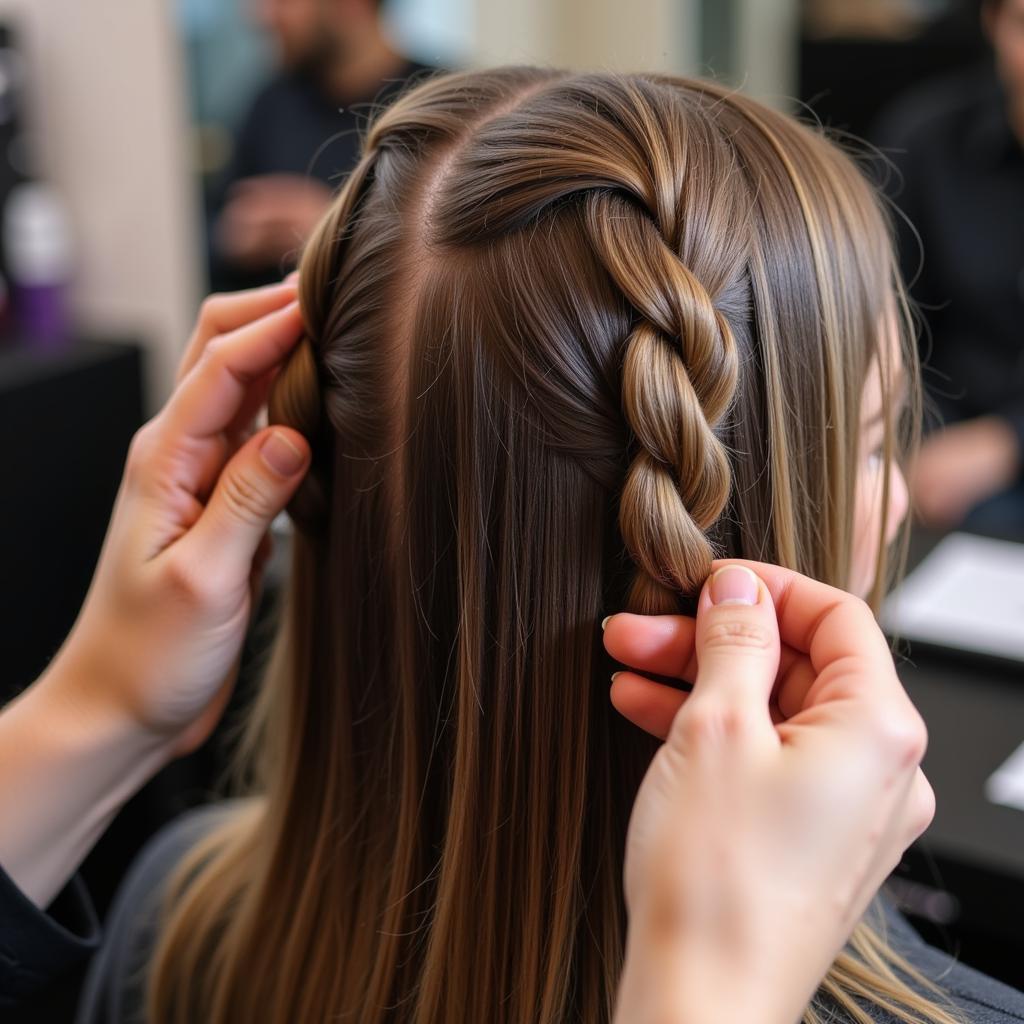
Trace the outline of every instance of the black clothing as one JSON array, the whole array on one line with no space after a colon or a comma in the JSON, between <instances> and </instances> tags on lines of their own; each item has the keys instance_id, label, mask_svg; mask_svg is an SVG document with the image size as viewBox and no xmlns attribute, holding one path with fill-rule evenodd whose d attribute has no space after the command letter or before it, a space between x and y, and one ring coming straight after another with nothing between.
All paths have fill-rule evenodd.
<instances>
[{"instance_id":1,"label":"black clothing","mask_svg":"<svg viewBox=\"0 0 1024 1024\"><path fill-rule=\"evenodd\" d=\"M70 1020L79 983L86 964L101 946L100 924L80 875L75 875L44 912L37 907L17 886L0 866L0 1021L26 1020L38 1024Z\"/></svg>"},{"instance_id":2,"label":"black clothing","mask_svg":"<svg viewBox=\"0 0 1024 1024\"><path fill-rule=\"evenodd\" d=\"M993 69L987 66L928 85L901 100L879 121L875 139L900 172L889 181L889 193L922 237L920 245L902 218L897 218L902 269L931 331L922 338L926 385L945 423L992 413L1006 418L1024 446L1024 147L1011 128L1004 94Z\"/></svg>"},{"instance_id":3,"label":"black clothing","mask_svg":"<svg viewBox=\"0 0 1024 1024\"><path fill-rule=\"evenodd\" d=\"M129 873L112 908L107 925L107 937L89 969L81 993L75 1024L96 1024L100 1022L144 1024L145 968L155 944L156 924L162 885L183 855L210 829L231 805L226 802L204 807L187 813L159 832L142 852Z\"/></svg>"},{"instance_id":4,"label":"black clothing","mask_svg":"<svg viewBox=\"0 0 1024 1024\"><path fill-rule=\"evenodd\" d=\"M335 190L358 160L361 135L376 107L393 99L412 79L419 80L437 70L411 59L393 76L382 82L378 90L343 105L325 96L317 81L306 71L281 71L258 93L240 127L231 158L208 200L208 225L211 290L222 291L273 283L289 268L270 267L257 271L242 270L230 264L217 252L211 230L231 184L242 179L266 174L287 173L315 178Z\"/></svg>"},{"instance_id":5,"label":"black clothing","mask_svg":"<svg viewBox=\"0 0 1024 1024\"><path fill-rule=\"evenodd\" d=\"M155 916L164 882L183 854L197 842L231 805L218 803L184 815L151 840L129 872L112 909L102 950L93 960L82 993L76 1024L138 1024L144 989L143 970L153 946ZM63 934L60 926L27 902L5 875L0 878L0 915L5 972L0 975L0 990L6 994L9 981L18 977L5 966L13 957L26 965L36 984L45 984L48 970L54 978L58 969L95 947L95 926L84 890L73 884L65 891L65 922L91 922L78 925L78 940ZM1024 1022L1024 994L959 963L924 943L884 894L879 900L886 917L887 939L908 961L950 995L967 1020L979 1024L1008 1024ZM864 1005L865 1012L881 1024L891 1024L893 1017L877 1007ZM834 1024L848 1023L848 1018L829 1004L824 1009L835 1009ZM13 935L8 923L12 921L21 921ZM931 994L911 982L913 987L927 996ZM14 949L20 935L24 946Z\"/></svg>"}]
</instances>

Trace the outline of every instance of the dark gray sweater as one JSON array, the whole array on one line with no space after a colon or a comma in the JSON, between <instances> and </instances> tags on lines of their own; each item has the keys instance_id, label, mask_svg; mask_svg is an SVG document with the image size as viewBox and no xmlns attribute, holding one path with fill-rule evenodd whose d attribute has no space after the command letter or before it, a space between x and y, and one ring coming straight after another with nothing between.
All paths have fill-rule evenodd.
<instances>
[{"instance_id":1,"label":"dark gray sweater","mask_svg":"<svg viewBox=\"0 0 1024 1024\"><path fill-rule=\"evenodd\" d=\"M146 962L153 943L155 911L161 886L180 857L210 828L224 808L220 804L186 814L159 833L141 853L120 890L111 912L104 943L90 966L80 1003L77 1024L138 1024L143 1020L140 1011ZM887 919L889 943L919 970L946 990L967 1020L979 1024L1006 1024L1024 1021L1024 994L984 975L924 943L887 897L879 897ZM864 1009L875 1021L891 1024L893 1018L883 1010L864 1004ZM841 1023L850 1019L833 1006L822 1007L836 1011L830 1020Z\"/></svg>"}]
</instances>

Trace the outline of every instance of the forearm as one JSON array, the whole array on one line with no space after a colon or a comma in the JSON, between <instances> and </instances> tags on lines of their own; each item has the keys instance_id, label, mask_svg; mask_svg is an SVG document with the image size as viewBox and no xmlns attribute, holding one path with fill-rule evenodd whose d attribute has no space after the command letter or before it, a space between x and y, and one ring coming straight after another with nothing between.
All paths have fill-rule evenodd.
<instances>
[{"instance_id":1,"label":"forearm","mask_svg":"<svg viewBox=\"0 0 1024 1024\"><path fill-rule=\"evenodd\" d=\"M167 762L166 742L144 733L116 710L89 698L101 690L90 682L88 665L73 661L62 651L40 679L0 712L0 864L24 893L44 909L66 883L123 803Z\"/></svg>"}]
</instances>

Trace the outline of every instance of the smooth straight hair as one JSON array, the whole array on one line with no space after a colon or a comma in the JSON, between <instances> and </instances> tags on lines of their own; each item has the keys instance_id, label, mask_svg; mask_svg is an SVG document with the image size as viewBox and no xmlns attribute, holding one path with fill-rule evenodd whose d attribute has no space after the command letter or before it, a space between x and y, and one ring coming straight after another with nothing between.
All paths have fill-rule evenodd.
<instances>
[{"instance_id":1,"label":"smooth straight hair","mask_svg":"<svg viewBox=\"0 0 1024 1024\"><path fill-rule=\"evenodd\" d=\"M512 67L434 78L410 91L372 121L359 162L303 252L299 289L307 335L275 383L270 418L301 429L314 447L313 469L289 509L296 532L282 625L241 754L252 792L183 861L169 887L159 945L149 972L149 1016L156 1024L344 1021L436 1024L610 1021L626 936L621 864L631 804L657 744L612 709L600 621L611 612L690 612L713 555L766 559L841 587L849 579L862 390L873 359L895 368L883 323L899 321L914 429L918 375L885 212L853 159L816 131L717 84L658 75L583 74ZM803 1018L814 1023L837 1003L854 1022L872 1020L861 1000L909 1021L952 1022L952 1004L889 948L878 925L862 921ZM909 442L887 399L884 458L887 469ZM884 521L878 538L876 600L888 577ZM914 993L908 975L935 995Z\"/></svg>"}]
</instances>

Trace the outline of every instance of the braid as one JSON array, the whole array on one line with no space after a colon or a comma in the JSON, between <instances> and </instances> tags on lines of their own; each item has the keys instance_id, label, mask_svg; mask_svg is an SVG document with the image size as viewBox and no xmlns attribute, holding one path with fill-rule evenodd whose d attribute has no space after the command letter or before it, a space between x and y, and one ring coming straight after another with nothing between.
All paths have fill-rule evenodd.
<instances>
[{"instance_id":1,"label":"braid","mask_svg":"<svg viewBox=\"0 0 1024 1024\"><path fill-rule=\"evenodd\" d=\"M272 424L279 423L293 427L305 436L313 448L313 465L289 504L288 512L297 527L310 536L321 533L326 523L327 513L327 499L320 439L322 401L313 346L308 335L304 335L287 360L275 380L268 402L268 421Z\"/></svg>"},{"instance_id":2,"label":"braid","mask_svg":"<svg viewBox=\"0 0 1024 1024\"><path fill-rule=\"evenodd\" d=\"M323 535L327 529L332 455L332 431L329 427L325 398L325 382L331 378L323 372L321 345L330 332L334 293L344 246L331 243L348 235L357 209L371 181L378 150L369 146L306 244L300 266L300 299L305 329L304 335L285 361L274 382L268 398L268 421L293 427L306 437L312 448L312 465L287 509L295 525L309 536Z\"/></svg>"},{"instance_id":3,"label":"braid","mask_svg":"<svg viewBox=\"0 0 1024 1024\"><path fill-rule=\"evenodd\" d=\"M621 536L638 569L628 595L630 609L648 613L680 610L679 596L695 593L707 576L713 552L708 534L729 502L732 477L725 447L716 433L734 399L738 377L738 332L744 331L749 309L748 254L751 250L752 196L737 165L736 154L715 113L715 100L644 79L583 75L552 84L479 132L456 166L461 188L446 190L438 201L437 222L446 225L439 241L456 248L482 245L526 229L565 206L582 208L589 246L633 311L633 323L625 343L621 381L623 414L639 448L626 471L619 511ZM609 132L615 137L614 155L607 151Z\"/></svg>"},{"instance_id":4,"label":"braid","mask_svg":"<svg viewBox=\"0 0 1024 1024\"><path fill-rule=\"evenodd\" d=\"M657 102L659 91L648 83L624 87L616 102L585 116L618 124L630 138L616 181L584 124L567 125L558 159L567 166L548 168L553 184L539 192L524 188L516 199L506 185L510 152L506 146L490 154L483 148L464 169L489 193L504 193L507 221L491 215L482 234L499 234L532 221L543 208L574 192L583 200L587 232L598 259L636 314L625 344L622 372L622 412L638 444L620 496L620 529L626 546L638 568L628 596L629 607L646 612L678 611L680 596L694 593L706 578L714 552L708 534L730 499L731 472L725 447L715 432L731 405L738 377L737 347L730 321L715 303L743 277L745 206L740 189L720 187L733 168L729 147L709 126L701 139L669 128L677 107ZM332 432L354 433L323 389L358 387L323 364L317 339L335 336L348 312L333 301L359 201L377 172L390 182L395 170L385 161L374 174L381 153L405 160L453 142L454 123L408 113L401 104L384 112L370 129L365 155L307 248L302 269L302 298L309 335L281 372L280 400L271 405L280 422L321 432L321 441L314 441L314 467L289 510L304 527L321 529L329 490L317 448L329 444ZM690 180L686 146L699 146L715 157L717 176ZM460 100L468 119L475 119L495 99L465 96ZM476 225L476 218L444 211L445 223ZM421 91L428 109L433 96L429 85ZM595 165L581 178L580 164Z\"/></svg>"},{"instance_id":5,"label":"braid","mask_svg":"<svg viewBox=\"0 0 1024 1024\"><path fill-rule=\"evenodd\" d=\"M737 348L731 327L705 287L673 251L647 212L619 194L597 189L587 199L587 227L599 259L636 312L636 321L626 340L622 372L623 411L639 448L628 469L620 499L620 527L625 544L639 568L628 595L628 607L647 614L679 610L678 595L696 591L708 574L713 553L707 533L730 499L731 473L725 447L714 431L727 411L736 389L738 370Z\"/></svg>"}]
</instances>

